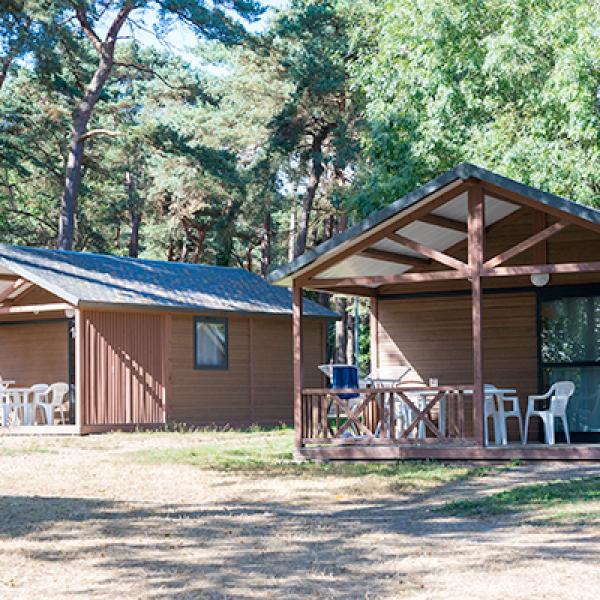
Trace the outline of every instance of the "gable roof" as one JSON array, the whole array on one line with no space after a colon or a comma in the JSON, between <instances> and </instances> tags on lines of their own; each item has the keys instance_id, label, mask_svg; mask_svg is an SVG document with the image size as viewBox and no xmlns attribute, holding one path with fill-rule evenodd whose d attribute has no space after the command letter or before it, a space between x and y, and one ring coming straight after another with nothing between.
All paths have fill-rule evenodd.
<instances>
[{"instance_id":1,"label":"gable roof","mask_svg":"<svg viewBox=\"0 0 600 600\"><path fill-rule=\"evenodd\" d=\"M11 272L32 282L75 306L97 306L112 305L149 309L220 312L273 315L291 315L292 297L289 290L271 285L260 277L243 269L139 259L97 254L4 245L0 244L0 272ZM307 316L337 318L336 314L316 303L306 300L304 311Z\"/></svg>"},{"instance_id":2,"label":"gable roof","mask_svg":"<svg viewBox=\"0 0 600 600\"><path fill-rule=\"evenodd\" d=\"M538 203L552 207L600 226L600 211L571 201L500 175L470 163L463 163L432 180L327 241L308 251L289 263L273 270L268 277L269 281L282 285L291 285L291 279L325 255L341 252L362 236L381 226L383 227L387 221L433 195L438 194L470 178L478 179L526 197ZM428 239L418 239L423 243L442 251L451 245L442 241L439 229L437 233L430 228ZM501 207L498 200L499 215L490 221L498 220L507 213L507 207ZM403 231L406 236L416 240L417 236ZM360 259L364 262L371 259Z\"/></svg>"}]
</instances>

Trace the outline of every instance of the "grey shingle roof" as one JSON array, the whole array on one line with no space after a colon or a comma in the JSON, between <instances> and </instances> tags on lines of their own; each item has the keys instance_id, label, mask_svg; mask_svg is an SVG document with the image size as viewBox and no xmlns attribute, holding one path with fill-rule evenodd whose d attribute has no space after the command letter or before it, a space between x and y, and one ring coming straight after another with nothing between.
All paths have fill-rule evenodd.
<instances>
[{"instance_id":1,"label":"grey shingle roof","mask_svg":"<svg viewBox=\"0 0 600 600\"><path fill-rule=\"evenodd\" d=\"M176 310L271 314L276 315L291 314L292 296L287 289L271 285L258 276L243 269L137 259L97 254L0 245L0 265L29 280L74 305L114 305ZM335 319L336 314L314 302L305 301L304 314Z\"/></svg>"},{"instance_id":2,"label":"grey shingle roof","mask_svg":"<svg viewBox=\"0 0 600 600\"><path fill-rule=\"evenodd\" d=\"M354 239L455 181L459 179L466 180L472 177L504 188L538 202L558 209L596 224L600 224L600 211L574 202L530 186L469 163L462 163L366 218L352 227L304 253L291 262L276 268L269 275L268 280L274 282L287 281L288 277L297 273L325 254L338 249L341 245Z\"/></svg>"}]
</instances>

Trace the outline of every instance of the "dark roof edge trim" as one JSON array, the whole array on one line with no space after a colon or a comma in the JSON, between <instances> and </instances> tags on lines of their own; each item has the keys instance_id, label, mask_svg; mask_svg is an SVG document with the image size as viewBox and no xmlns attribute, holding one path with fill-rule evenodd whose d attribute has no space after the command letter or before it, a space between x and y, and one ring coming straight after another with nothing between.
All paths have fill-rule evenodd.
<instances>
[{"instance_id":1,"label":"dark roof edge trim","mask_svg":"<svg viewBox=\"0 0 600 600\"><path fill-rule=\"evenodd\" d=\"M83 301L79 303L79 308L83 310L92 310L144 312L177 313L188 314L202 314L230 316L241 316L276 317L291 318L292 312L249 311L209 309L204 307L182 306L162 306L133 303L110 303ZM338 320L342 317L336 313L332 311L329 315L325 314L318 314L304 313L303 318L330 320Z\"/></svg>"}]
</instances>

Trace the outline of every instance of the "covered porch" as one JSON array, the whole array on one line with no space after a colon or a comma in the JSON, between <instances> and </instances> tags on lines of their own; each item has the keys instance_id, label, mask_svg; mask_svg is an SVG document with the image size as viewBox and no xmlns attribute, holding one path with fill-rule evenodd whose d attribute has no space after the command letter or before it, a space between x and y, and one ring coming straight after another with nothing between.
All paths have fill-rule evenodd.
<instances>
[{"instance_id":1,"label":"covered porch","mask_svg":"<svg viewBox=\"0 0 600 600\"><path fill-rule=\"evenodd\" d=\"M471 165L460 165L274 273L271 279L294 288L294 369L296 449L306 458L351 460L428 458L469 460L552 459L600 459L600 278L600 213ZM304 289L366 297L370 305L371 372L404 366L409 375L392 385L358 386L351 389L309 388L303 385L302 344L302 306ZM560 379L574 382L575 392L568 402L567 417L572 443L567 445L563 427L557 427L556 444L546 444L539 418L527 419L531 396L542 394ZM506 440L492 434L501 402L515 397L513 418L506 419ZM526 439L515 413L529 423Z\"/></svg>"},{"instance_id":2,"label":"covered porch","mask_svg":"<svg viewBox=\"0 0 600 600\"><path fill-rule=\"evenodd\" d=\"M54 295L3 265L0 269L0 433L5 434L69 434L78 433L75 385L76 363L76 347L75 324L77 313L75 306Z\"/></svg>"}]
</instances>

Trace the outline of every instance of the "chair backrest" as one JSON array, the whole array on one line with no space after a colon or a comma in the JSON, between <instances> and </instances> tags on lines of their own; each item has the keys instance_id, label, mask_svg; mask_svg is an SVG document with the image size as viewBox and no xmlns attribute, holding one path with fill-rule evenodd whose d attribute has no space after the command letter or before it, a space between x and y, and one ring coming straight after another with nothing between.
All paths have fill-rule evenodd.
<instances>
[{"instance_id":1,"label":"chair backrest","mask_svg":"<svg viewBox=\"0 0 600 600\"><path fill-rule=\"evenodd\" d=\"M52 405L56 406L60 406L65 400L65 398L69 392L70 386L66 383L62 382L52 383L49 387L48 394L50 396Z\"/></svg>"},{"instance_id":2,"label":"chair backrest","mask_svg":"<svg viewBox=\"0 0 600 600\"><path fill-rule=\"evenodd\" d=\"M550 397L550 410L555 414L564 414L569 400L574 393L575 389L575 384L571 381L560 381L553 384L550 389L551 396Z\"/></svg>"},{"instance_id":3,"label":"chair backrest","mask_svg":"<svg viewBox=\"0 0 600 600\"><path fill-rule=\"evenodd\" d=\"M390 385L398 385L410 370L410 367L404 366L390 366L386 367L379 367L372 370L365 379L375 386L381 385L385 386Z\"/></svg>"},{"instance_id":4,"label":"chair backrest","mask_svg":"<svg viewBox=\"0 0 600 600\"><path fill-rule=\"evenodd\" d=\"M353 365L332 365L331 389L335 389L358 388L359 384L358 377L358 368ZM339 397L345 399L357 398L359 394L351 394L340 394Z\"/></svg>"}]
</instances>

